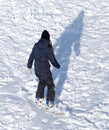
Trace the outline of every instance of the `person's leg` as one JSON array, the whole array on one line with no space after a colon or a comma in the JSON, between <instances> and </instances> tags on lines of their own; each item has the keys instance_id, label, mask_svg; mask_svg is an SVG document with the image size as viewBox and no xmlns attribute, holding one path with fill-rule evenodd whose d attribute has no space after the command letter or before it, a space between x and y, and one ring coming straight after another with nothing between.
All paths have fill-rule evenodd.
<instances>
[{"instance_id":1,"label":"person's leg","mask_svg":"<svg viewBox=\"0 0 109 130\"><path fill-rule=\"evenodd\" d=\"M38 86L36 93L36 98L44 98L44 94L45 82L44 80L40 80Z\"/></svg>"},{"instance_id":2,"label":"person's leg","mask_svg":"<svg viewBox=\"0 0 109 130\"><path fill-rule=\"evenodd\" d=\"M53 77L46 79L46 83L48 88L47 93L47 100L49 101L53 101L54 103L55 97L55 88L54 90L55 86L52 78Z\"/></svg>"}]
</instances>

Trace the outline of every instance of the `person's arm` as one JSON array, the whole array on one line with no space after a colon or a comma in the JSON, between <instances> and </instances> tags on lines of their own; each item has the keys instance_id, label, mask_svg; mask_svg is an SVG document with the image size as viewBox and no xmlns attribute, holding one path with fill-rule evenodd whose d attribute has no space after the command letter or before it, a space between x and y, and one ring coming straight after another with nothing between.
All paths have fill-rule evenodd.
<instances>
[{"instance_id":1,"label":"person's arm","mask_svg":"<svg viewBox=\"0 0 109 130\"><path fill-rule=\"evenodd\" d=\"M52 46L49 50L49 55L48 53L49 59L49 60L53 66L54 66L59 69L60 67L60 65L57 61L54 54Z\"/></svg>"},{"instance_id":2,"label":"person's arm","mask_svg":"<svg viewBox=\"0 0 109 130\"><path fill-rule=\"evenodd\" d=\"M32 51L28 60L27 67L28 68L32 68L32 66L34 59L34 46L32 50Z\"/></svg>"}]
</instances>

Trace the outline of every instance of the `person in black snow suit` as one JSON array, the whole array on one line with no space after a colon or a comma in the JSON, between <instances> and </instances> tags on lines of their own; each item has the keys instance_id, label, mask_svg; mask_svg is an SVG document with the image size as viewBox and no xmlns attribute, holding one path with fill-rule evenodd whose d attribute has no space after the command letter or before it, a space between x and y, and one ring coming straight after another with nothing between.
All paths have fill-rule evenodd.
<instances>
[{"instance_id":1,"label":"person in black snow suit","mask_svg":"<svg viewBox=\"0 0 109 130\"><path fill-rule=\"evenodd\" d=\"M28 61L27 66L30 70L32 68L33 60L34 62L35 75L39 78L39 82L38 87L36 93L36 100L41 102L44 97L44 90L45 86L47 86L47 90L46 105L49 106L50 104L54 105L55 95L55 89L54 91L55 86L53 81L52 74L50 70L50 61L52 65L58 69L60 68L60 65L57 61L54 54L52 45L50 39L50 35L48 31L46 30L45 29L42 33L41 38L38 42L38 43L35 44L33 48L29 58Z\"/></svg>"}]
</instances>

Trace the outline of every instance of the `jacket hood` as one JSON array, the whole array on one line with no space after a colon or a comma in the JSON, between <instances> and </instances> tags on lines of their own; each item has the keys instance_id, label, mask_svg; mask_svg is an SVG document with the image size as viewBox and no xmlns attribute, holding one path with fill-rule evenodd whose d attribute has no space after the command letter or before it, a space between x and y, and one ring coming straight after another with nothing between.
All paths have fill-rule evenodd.
<instances>
[{"instance_id":1,"label":"jacket hood","mask_svg":"<svg viewBox=\"0 0 109 130\"><path fill-rule=\"evenodd\" d=\"M48 40L42 39L41 38L37 44L36 44L38 48L48 48L49 44L50 44Z\"/></svg>"}]
</instances>

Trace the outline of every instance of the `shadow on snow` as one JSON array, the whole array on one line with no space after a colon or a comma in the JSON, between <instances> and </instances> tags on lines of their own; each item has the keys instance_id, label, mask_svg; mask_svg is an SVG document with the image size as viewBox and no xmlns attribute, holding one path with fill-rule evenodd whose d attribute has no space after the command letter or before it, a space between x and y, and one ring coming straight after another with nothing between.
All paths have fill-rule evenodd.
<instances>
[{"instance_id":1,"label":"shadow on snow","mask_svg":"<svg viewBox=\"0 0 109 130\"><path fill-rule=\"evenodd\" d=\"M80 52L80 43L83 27L83 21L84 15L84 11L81 11L77 17L73 22L73 23L68 26L59 38L55 44L54 48L56 49L56 56L58 59L61 66L60 70L56 71L56 69L53 69L53 76L54 80L57 79L58 79L58 81L56 85L56 103L60 102L59 101L59 97L62 91L64 83L67 78L67 74L69 62L72 51L72 46L73 46L75 54L75 56L79 56Z\"/></svg>"}]
</instances>

